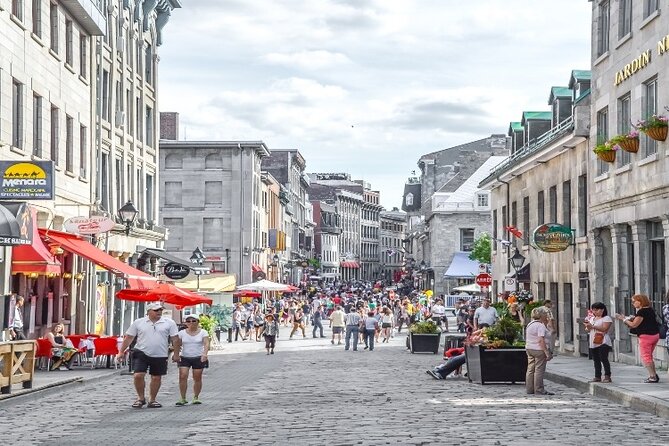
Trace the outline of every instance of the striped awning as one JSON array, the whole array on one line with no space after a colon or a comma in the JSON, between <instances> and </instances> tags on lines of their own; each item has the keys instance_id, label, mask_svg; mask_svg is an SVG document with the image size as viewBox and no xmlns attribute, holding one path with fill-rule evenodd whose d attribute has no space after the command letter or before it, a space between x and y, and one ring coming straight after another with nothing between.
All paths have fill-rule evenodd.
<instances>
[{"instance_id":1,"label":"striped awning","mask_svg":"<svg viewBox=\"0 0 669 446\"><path fill-rule=\"evenodd\" d=\"M360 265L355 261L342 261L339 265L343 268L356 268L354 269L360 268Z\"/></svg>"}]
</instances>

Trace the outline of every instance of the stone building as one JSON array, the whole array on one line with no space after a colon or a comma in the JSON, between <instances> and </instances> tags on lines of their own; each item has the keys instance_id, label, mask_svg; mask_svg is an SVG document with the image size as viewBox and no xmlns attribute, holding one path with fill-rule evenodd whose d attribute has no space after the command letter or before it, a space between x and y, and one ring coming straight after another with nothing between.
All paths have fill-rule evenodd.
<instances>
[{"instance_id":1,"label":"stone building","mask_svg":"<svg viewBox=\"0 0 669 446\"><path fill-rule=\"evenodd\" d=\"M332 281L340 278L340 267L339 238L342 232L336 207L333 203L317 200L312 200L313 212L313 216L316 226L314 230L314 251L316 255L320 260L320 276L327 281Z\"/></svg>"},{"instance_id":2,"label":"stone building","mask_svg":"<svg viewBox=\"0 0 669 446\"><path fill-rule=\"evenodd\" d=\"M380 273L379 278L383 279L388 285L399 282L401 278L404 257L403 242L406 235L406 213L395 207L389 211L381 211L379 215L379 255Z\"/></svg>"},{"instance_id":3,"label":"stone building","mask_svg":"<svg viewBox=\"0 0 669 446\"><path fill-rule=\"evenodd\" d=\"M630 296L639 293L649 296L656 310L660 308L669 285L669 214L669 145L666 140L655 140L641 132L638 153L617 152L615 162L610 164L596 159L594 154L588 153L586 160L588 168L588 235L592 252L592 259L590 272L592 299L606 303L610 314L616 312L632 314ZM669 18L660 8L660 2L592 2L592 113L590 133L591 145L631 131L631 124L656 114L667 116L669 97L667 74L669 70L669 40L667 33ZM637 338L616 320L615 349L620 361L639 362ZM655 349L659 358L666 358L664 349Z\"/></svg>"},{"instance_id":4,"label":"stone building","mask_svg":"<svg viewBox=\"0 0 669 446\"><path fill-rule=\"evenodd\" d=\"M266 278L277 283L283 281L282 272L282 261L284 261L286 247L285 216L285 205L280 198L281 186L279 182L268 172L261 172L262 188L262 212L260 213L261 221L261 247L259 263L262 273L266 273Z\"/></svg>"},{"instance_id":5,"label":"stone building","mask_svg":"<svg viewBox=\"0 0 669 446\"><path fill-rule=\"evenodd\" d=\"M362 186L363 200L361 211L361 235L360 258L360 279L367 281L373 281L380 277L379 248L379 235L380 217L379 215L383 208L380 204L380 195L379 191L372 191L370 183L361 180L354 181Z\"/></svg>"},{"instance_id":6,"label":"stone building","mask_svg":"<svg viewBox=\"0 0 669 446\"><path fill-rule=\"evenodd\" d=\"M492 257L493 295L517 288L529 290L538 300L551 299L554 303L554 313L557 318L560 351L587 352L587 337L583 337L582 325L575 322L587 309L588 296L589 252L587 241L587 204L588 164L593 156L588 147L590 119L590 71L573 70L567 85L549 88L548 102L551 112L523 112L521 121L509 123L509 135L513 152L506 161L500 164L481 181L479 187L491 190L493 252ZM538 248L532 234L546 224L560 224L567 234L568 245L574 233L573 243L561 252L547 252ZM509 260L517 252L526 259L520 271L515 271Z\"/></svg>"},{"instance_id":7,"label":"stone building","mask_svg":"<svg viewBox=\"0 0 669 446\"><path fill-rule=\"evenodd\" d=\"M160 140L160 208L162 223L170 231L165 246L166 251L184 260L189 259L194 249L199 246L206 259L205 265L213 271L236 274L238 284L252 282L254 272L262 271L261 264L267 264L267 245L261 228L263 219L261 215L266 209L263 204L261 161L270 154L264 143L259 141L180 141Z\"/></svg>"}]
</instances>

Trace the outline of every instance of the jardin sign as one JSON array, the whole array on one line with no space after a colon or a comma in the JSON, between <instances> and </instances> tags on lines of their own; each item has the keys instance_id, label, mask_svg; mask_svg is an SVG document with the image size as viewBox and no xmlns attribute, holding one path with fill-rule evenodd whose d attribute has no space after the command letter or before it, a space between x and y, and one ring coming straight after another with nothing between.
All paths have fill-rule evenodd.
<instances>
[{"instance_id":1,"label":"jardin sign","mask_svg":"<svg viewBox=\"0 0 669 446\"><path fill-rule=\"evenodd\" d=\"M539 226L533 232L532 238L534 246L535 246L540 250L546 252L560 252L565 250L572 244L573 238L572 229L568 227L559 224L552 223Z\"/></svg>"}]
</instances>

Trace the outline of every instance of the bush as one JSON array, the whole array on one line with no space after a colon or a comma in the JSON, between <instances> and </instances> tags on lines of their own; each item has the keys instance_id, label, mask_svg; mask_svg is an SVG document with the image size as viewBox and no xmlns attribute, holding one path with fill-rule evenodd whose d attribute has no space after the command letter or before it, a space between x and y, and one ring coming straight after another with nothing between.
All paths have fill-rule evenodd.
<instances>
[{"instance_id":1,"label":"bush","mask_svg":"<svg viewBox=\"0 0 669 446\"><path fill-rule=\"evenodd\" d=\"M410 332L416 334L434 334L441 333L436 323L431 320L426 321L422 321L414 324L410 327Z\"/></svg>"}]
</instances>

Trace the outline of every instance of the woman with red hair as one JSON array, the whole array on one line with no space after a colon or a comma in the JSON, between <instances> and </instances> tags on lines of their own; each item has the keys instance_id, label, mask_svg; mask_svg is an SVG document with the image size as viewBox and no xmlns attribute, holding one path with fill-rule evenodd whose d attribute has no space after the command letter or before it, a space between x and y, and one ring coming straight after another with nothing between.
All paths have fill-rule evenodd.
<instances>
[{"instance_id":1,"label":"woman with red hair","mask_svg":"<svg viewBox=\"0 0 669 446\"><path fill-rule=\"evenodd\" d=\"M659 377L656 372L655 365L653 358L653 352L659 340L659 327L657 321L657 317L649 299L646 295L639 294L632 296L632 304L636 310L636 315L627 317L621 314L615 314L616 319L623 321L623 324L630 328L630 333L637 335L639 340L639 350L642 361L649 373L649 377L643 381L646 383L655 383L659 382Z\"/></svg>"}]
</instances>

